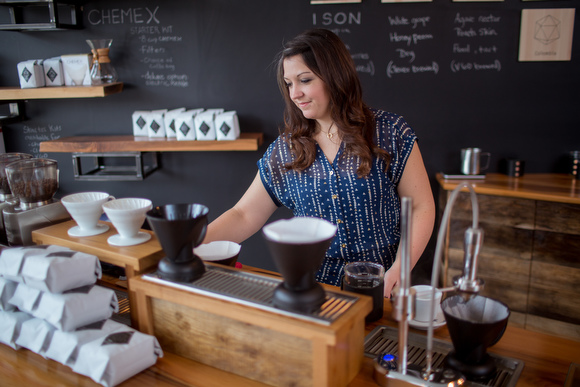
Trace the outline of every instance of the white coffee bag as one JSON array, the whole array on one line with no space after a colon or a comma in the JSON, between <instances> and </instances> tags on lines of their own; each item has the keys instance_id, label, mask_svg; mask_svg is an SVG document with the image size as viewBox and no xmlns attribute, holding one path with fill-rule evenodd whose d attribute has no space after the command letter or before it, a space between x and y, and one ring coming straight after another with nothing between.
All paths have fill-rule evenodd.
<instances>
[{"instance_id":1,"label":"white coffee bag","mask_svg":"<svg viewBox=\"0 0 580 387\"><path fill-rule=\"evenodd\" d=\"M235 140L239 138L240 134L240 130L238 116L236 111L228 111L220 114L216 115L215 119L216 137L217 140Z\"/></svg>"},{"instance_id":2,"label":"white coffee bag","mask_svg":"<svg viewBox=\"0 0 580 387\"><path fill-rule=\"evenodd\" d=\"M196 139L196 133L194 121L194 118L204 110L202 107L197 109L191 109L177 114L175 117L176 137L178 141L192 141Z\"/></svg>"},{"instance_id":3,"label":"white coffee bag","mask_svg":"<svg viewBox=\"0 0 580 387\"><path fill-rule=\"evenodd\" d=\"M215 117L218 114L223 113L224 109L208 109L195 116L194 121L196 132L196 140L216 140L216 136Z\"/></svg>"},{"instance_id":4,"label":"white coffee bag","mask_svg":"<svg viewBox=\"0 0 580 387\"><path fill-rule=\"evenodd\" d=\"M20 334L22 323L28 320L34 318L29 314L24 312L18 311L6 312L8 311L0 311L0 342L9 346L14 349L18 349L21 347L15 342Z\"/></svg>"},{"instance_id":5,"label":"white coffee bag","mask_svg":"<svg viewBox=\"0 0 580 387\"><path fill-rule=\"evenodd\" d=\"M16 340L16 344L20 346L28 349L44 357L46 349L49 347L55 330L54 326L41 319L33 318L22 322L20 332Z\"/></svg>"},{"instance_id":6,"label":"white coffee bag","mask_svg":"<svg viewBox=\"0 0 580 387\"><path fill-rule=\"evenodd\" d=\"M42 60L27 60L17 64L17 68L19 76L20 84L21 88L36 88L45 86L45 81L43 71Z\"/></svg>"},{"instance_id":7,"label":"white coffee bag","mask_svg":"<svg viewBox=\"0 0 580 387\"><path fill-rule=\"evenodd\" d=\"M101 278L102 272L100 262L95 255L69 250L67 251L59 251L28 256L24 262L21 271L21 275L27 285L40 290L53 293L61 293L65 291L84 286L94 284L96 280Z\"/></svg>"},{"instance_id":8,"label":"white coffee bag","mask_svg":"<svg viewBox=\"0 0 580 387\"><path fill-rule=\"evenodd\" d=\"M10 280L18 282L22 282L21 271L25 258L32 255L48 254L52 252L61 251L70 251L70 249L65 247L53 245L34 245L32 246L16 247L4 249L0 254L0 275Z\"/></svg>"},{"instance_id":9,"label":"white coffee bag","mask_svg":"<svg viewBox=\"0 0 580 387\"><path fill-rule=\"evenodd\" d=\"M96 285L88 285L59 294L44 292L41 296L37 306L32 313L35 317L44 319L60 330L67 332L72 331L82 326L90 324L101 320L110 318L114 312L118 312L118 300L115 292L111 289Z\"/></svg>"},{"instance_id":10,"label":"white coffee bag","mask_svg":"<svg viewBox=\"0 0 580 387\"><path fill-rule=\"evenodd\" d=\"M160 109L158 110L154 110L150 112L150 121L148 127L148 136L152 138L166 138L165 119L165 114L167 111L167 109Z\"/></svg>"},{"instance_id":11,"label":"white coffee bag","mask_svg":"<svg viewBox=\"0 0 580 387\"><path fill-rule=\"evenodd\" d=\"M65 84L64 79L64 72L61 57L55 57L53 58L45 59L43 62L43 73L45 81L45 85L48 87L53 86L62 86Z\"/></svg>"},{"instance_id":12,"label":"white coffee bag","mask_svg":"<svg viewBox=\"0 0 580 387\"><path fill-rule=\"evenodd\" d=\"M115 386L155 364L158 357L162 357L163 353L157 340L154 336L144 334L129 327L125 327L111 333L103 338L89 342L81 347L76 361L73 367L74 372L87 376L96 382L106 387Z\"/></svg>"},{"instance_id":13,"label":"white coffee bag","mask_svg":"<svg viewBox=\"0 0 580 387\"><path fill-rule=\"evenodd\" d=\"M164 116L165 132L167 138L176 138L176 126L175 119L176 115L185 111L186 110L183 106L182 108L172 109L167 111Z\"/></svg>"},{"instance_id":14,"label":"white coffee bag","mask_svg":"<svg viewBox=\"0 0 580 387\"><path fill-rule=\"evenodd\" d=\"M8 302L13 296L16 290L18 283L7 279L0 276L0 311L12 311L17 308L13 305Z\"/></svg>"},{"instance_id":15,"label":"white coffee bag","mask_svg":"<svg viewBox=\"0 0 580 387\"><path fill-rule=\"evenodd\" d=\"M103 338L110 333L127 326L110 319L106 319L78 328L74 331L68 332L57 330L54 332L52 341L45 354L46 357L59 362L72 368L77 358L80 347L89 342L98 339Z\"/></svg>"},{"instance_id":16,"label":"white coffee bag","mask_svg":"<svg viewBox=\"0 0 580 387\"><path fill-rule=\"evenodd\" d=\"M37 307L43 292L37 289L30 287L23 283L19 283L13 295L9 300L9 303L17 308L21 311L31 314L33 314Z\"/></svg>"},{"instance_id":17,"label":"white coffee bag","mask_svg":"<svg viewBox=\"0 0 580 387\"><path fill-rule=\"evenodd\" d=\"M132 115L133 133L134 136L148 136L148 127L150 123L151 116L150 115L150 111L142 110L137 110L139 111L134 111Z\"/></svg>"}]
</instances>

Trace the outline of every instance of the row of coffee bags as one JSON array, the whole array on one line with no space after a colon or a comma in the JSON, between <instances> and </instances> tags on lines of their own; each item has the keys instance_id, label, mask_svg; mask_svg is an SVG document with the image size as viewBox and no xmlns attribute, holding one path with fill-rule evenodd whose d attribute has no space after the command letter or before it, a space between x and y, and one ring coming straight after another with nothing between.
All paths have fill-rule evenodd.
<instances>
[{"instance_id":1,"label":"row of coffee bags","mask_svg":"<svg viewBox=\"0 0 580 387\"><path fill-rule=\"evenodd\" d=\"M92 83L90 72L92 61L92 54L76 54L74 55L64 55L47 59L36 59L23 61L17 64L17 67L21 88L32 88L58 86L90 86Z\"/></svg>"},{"instance_id":2,"label":"row of coffee bags","mask_svg":"<svg viewBox=\"0 0 580 387\"><path fill-rule=\"evenodd\" d=\"M111 319L113 312L118 312L118 302L116 294L113 290L96 285L96 280L101 277L101 266L96 256L74 251L64 247L47 245L7 248L0 255L0 342L16 349L24 347L46 358L54 360L70 367L74 372L87 376L104 386L114 386L155 364L158 357L164 355L155 337L144 334Z\"/></svg>"},{"instance_id":3,"label":"row of coffee bags","mask_svg":"<svg viewBox=\"0 0 580 387\"><path fill-rule=\"evenodd\" d=\"M226 111L222 108L212 109L205 109L201 108L193 109L182 108L175 109L143 110L135 111L132 116L134 136L147 136L153 138L175 138L181 141L202 140L235 140L239 138L240 134L239 120L236 111Z\"/></svg>"}]
</instances>

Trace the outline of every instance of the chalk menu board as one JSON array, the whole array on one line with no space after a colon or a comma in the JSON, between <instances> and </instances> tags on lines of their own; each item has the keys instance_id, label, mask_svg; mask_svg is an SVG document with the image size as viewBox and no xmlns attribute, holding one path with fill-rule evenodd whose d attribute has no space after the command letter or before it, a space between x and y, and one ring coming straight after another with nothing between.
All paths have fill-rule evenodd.
<instances>
[{"instance_id":1,"label":"chalk menu board","mask_svg":"<svg viewBox=\"0 0 580 387\"><path fill-rule=\"evenodd\" d=\"M125 87L122 93L103 98L57 100L30 100L26 105L27 120L2 127L8 151L23 151L59 160L61 193L100 188L118 197L138 195L152 199L155 204L197 201L210 206L212 219L236 202L256 174L256 163L268 144L277 136L284 106L276 85L274 59L284 42L307 28L327 28L337 33L348 46L359 72L367 104L403 115L416 132L430 178L440 171L453 172L458 168L461 147L479 147L492 154L491 172L499 171L502 158L524 158L527 172L565 172L565 154L580 147L580 101L579 44L578 27L574 31L571 61L547 62L518 62L520 15L524 8L572 8L571 1L544 1L454 2L447 0L411 3L382 3L378 0L367 0L352 4L312 4L307 0L114 1L85 1L83 13L84 29L77 31L0 31L0 86L18 86L16 63L24 60L90 52L86 39L113 38L109 57ZM83 182L73 180L70 154L38 154L38 143L63 136L132 134L131 117L132 111L177 108L222 108L239 112L241 131L265 133L265 145L256 152L181 152L160 154L160 169L142 182ZM259 235L245 245L250 256L264 248Z\"/></svg>"}]
</instances>

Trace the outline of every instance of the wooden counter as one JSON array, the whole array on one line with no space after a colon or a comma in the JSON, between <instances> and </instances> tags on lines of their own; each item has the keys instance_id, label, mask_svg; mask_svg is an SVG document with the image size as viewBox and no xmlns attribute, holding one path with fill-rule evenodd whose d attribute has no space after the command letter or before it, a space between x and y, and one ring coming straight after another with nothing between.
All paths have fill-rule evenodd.
<instances>
[{"instance_id":1,"label":"wooden counter","mask_svg":"<svg viewBox=\"0 0 580 387\"><path fill-rule=\"evenodd\" d=\"M516 387L563 387L571 362L580 363L580 342L529 331L519 328L509 326L499 343L490 348L490 352L524 361L525 365ZM150 386L167 387L184 386L207 387L262 387L266 385L165 352L164 357L159 359L155 365L119 385L121 387L145 387ZM45 359L38 355L25 349L16 350L0 344L0 383L3 387L42 386L50 387L59 386L98 387L99 385L88 378L74 373L67 367L57 362ZM360 372L348 387L377 387L372 377L372 359L365 358ZM366 326L366 334L379 325L398 326L390 317L390 302L385 302L385 317L378 322ZM435 331L435 338L450 341L446 326ZM424 334L425 332L411 329L412 332ZM279 355L283 356L283 349Z\"/></svg>"},{"instance_id":2,"label":"wooden counter","mask_svg":"<svg viewBox=\"0 0 580 387\"><path fill-rule=\"evenodd\" d=\"M462 182L470 182L474 187L476 192L480 194L527 199L565 203L580 204L580 181L567 174L526 174L521 177L511 177L502 174L490 173L486 175L484 180L477 180L445 179L439 172L436 176L438 182L442 189L450 192Z\"/></svg>"},{"instance_id":3,"label":"wooden counter","mask_svg":"<svg viewBox=\"0 0 580 387\"><path fill-rule=\"evenodd\" d=\"M497 174L487 174L484 180L465 180L472 184L477 195L479 210L479 226L485 231L478 264L478 275L487 282L483 294L505 302L512 311L511 323L527 329L557 335L561 335L580 340L580 239L580 181L567 174L527 174L518 178ZM444 252L445 274L446 284L451 283L453 277L462 273L464 254L464 231L471 225L472 217L471 203L467 192L462 192L457 198L451 216ZM447 203L450 193L462 180L446 180L436 175L440 186L439 209L442 213Z\"/></svg>"}]
</instances>

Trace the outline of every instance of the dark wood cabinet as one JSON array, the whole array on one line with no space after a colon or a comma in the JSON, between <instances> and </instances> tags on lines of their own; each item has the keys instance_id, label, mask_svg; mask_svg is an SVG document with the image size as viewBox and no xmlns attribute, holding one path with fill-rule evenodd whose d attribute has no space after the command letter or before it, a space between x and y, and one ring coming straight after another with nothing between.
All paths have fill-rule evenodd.
<instances>
[{"instance_id":1,"label":"dark wood cabinet","mask_svg":"<svg viewBox=\"0 0 580 387\"><path fill-rule=\"evenodd\" d=\"M499 300L507 304L511 309L510 323L531 330L580 339L580 193L573 178L567 175L538 174L515 178L490 173L485 180L472 182L477 195L479 210L479 225L484 231L483 244L478 263L478 275L486 282L482 294ZM461 192L455 202L451 216L444 255L445 285L449 285L454 277L462 273L464 250L464 231L471 225L472 219L471 201L467 192ZM438 176L440 187L439 211L444 209L451 191L458 185L459 181L445 180ZM538 192L537 198L532 194Z\"/></svg>"}]
</instances>

